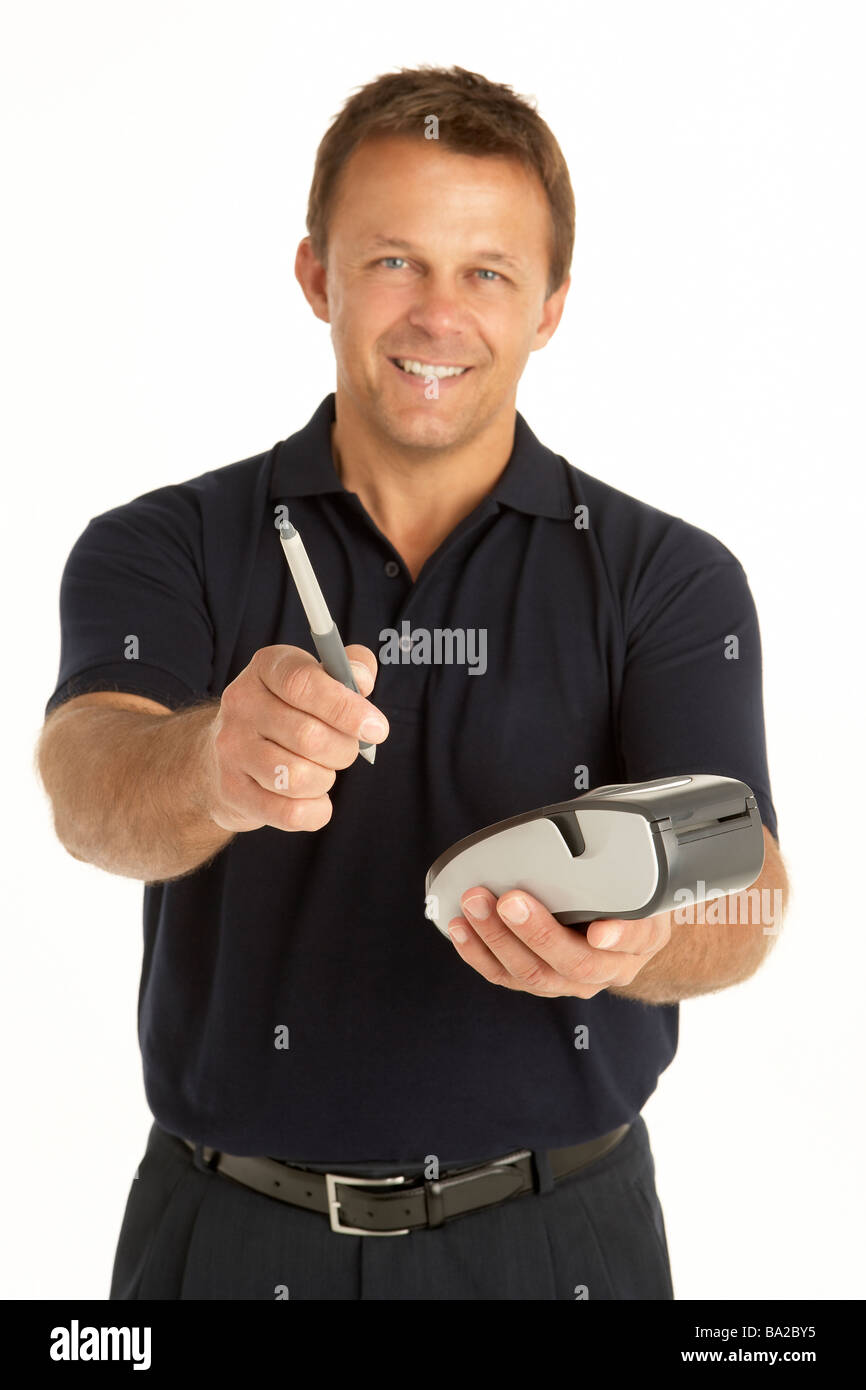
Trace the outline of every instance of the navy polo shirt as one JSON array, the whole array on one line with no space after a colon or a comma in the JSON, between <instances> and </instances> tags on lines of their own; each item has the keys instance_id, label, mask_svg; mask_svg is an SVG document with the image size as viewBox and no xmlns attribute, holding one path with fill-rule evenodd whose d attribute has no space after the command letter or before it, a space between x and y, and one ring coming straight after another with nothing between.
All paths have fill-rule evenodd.
<instances>
[{"instance_id":1,"label":"navy polo shirt","mask_svg":"<svg viewBox=\"0 0 866 1390\"><path fill-rule=\"evenodd\" d=\"M139 1026L146 1094L156 1120L169 1131L235 1154L261 1154L315 1163L475 1161L518 1149L567 1146L602 1134L637 1116L677 1049L678 1008L626 1000L603 991L590 1000L538 997L492 985L468 966L424 914L425 870L454 841L496 820L575 796L587 787L685 773L714 773L742 779L753 789L764 824L777 835L765 749L759 627L744 568L718 538L580 471L542 445L518 412L511 456L496 485L428 558L414 583L400 555L336 473L329 446L336 396L329 394L302 429L264 453L151 492L92 519L67 559L61 587L62 648L58 683L46 711L88 689L144 694L175 710L219 695L261 647L286 643L316 653L274 526L284 504L299 529L344 642L366 644L381 660L371 699L387 716L391 729L372 766L360 757L334 781L332 819L320 831L287 833L268 827L236 835L210 863L177 880L146 885ZM429 660L443 631L465 633L465 647Z\"/></svg>"}]
</instances>

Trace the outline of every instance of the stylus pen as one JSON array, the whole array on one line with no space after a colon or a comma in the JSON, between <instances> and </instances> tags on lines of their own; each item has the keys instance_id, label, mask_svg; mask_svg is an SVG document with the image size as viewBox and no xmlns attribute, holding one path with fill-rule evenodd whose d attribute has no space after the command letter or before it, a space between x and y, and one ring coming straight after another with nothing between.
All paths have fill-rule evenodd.
<instances>
[{"instance_id":1,"label":"stylus pen","mask_svg":"<svg viewBox=\"0 0 866 1390\"><path fill-rule=\"evenodd\" d=\"M284 520L280 527L280 541L310 626L312 639L324 667L328 674L355 692L360 693L354 678L351 666L336 625L331 617L300 535L290 522ZM375 761L376 744L359 741L359 753L371 764Z\"/></svg>"}]
</instances>

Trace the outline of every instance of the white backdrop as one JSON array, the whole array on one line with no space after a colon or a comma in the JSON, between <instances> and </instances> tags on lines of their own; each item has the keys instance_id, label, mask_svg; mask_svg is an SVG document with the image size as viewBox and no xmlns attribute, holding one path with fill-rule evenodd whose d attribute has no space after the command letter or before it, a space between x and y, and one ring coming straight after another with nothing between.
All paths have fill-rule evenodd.
<instances>
[{"instance_id":1,"label":"white backdrop","mask_svg":"<svg viewBox=\"0 0 866 1390\"><path fill-rule=\"evenodd\" d=\"M864 966L859 787L861 744L864 281L862 10L855 4L752 1L571 4L517 3L412 7L260 3L45 3L5 6L0 61L2 120L3 515L5 868L3 926L3 1297L105 1299L125 1199L149 1129L136 1036L141 886L73 861L54 840L47 801L33 774L32 751L58 668L58 581L69 548L89 518L144 491L262 451L302 426L335 380L328 328L311 314L292 273L317 142L350 91L396 66L458 63L536 97L569 162L578 210L573 282L562 325L547 349L531 356L517 403L540 440L591 474L715 533L744 563L761 618L771 782L793 894L783 935L765 967L748 984L682 1005L680 1052L646 1107L678 1298L861 1298Z\"/></svg>"}]
</instances>

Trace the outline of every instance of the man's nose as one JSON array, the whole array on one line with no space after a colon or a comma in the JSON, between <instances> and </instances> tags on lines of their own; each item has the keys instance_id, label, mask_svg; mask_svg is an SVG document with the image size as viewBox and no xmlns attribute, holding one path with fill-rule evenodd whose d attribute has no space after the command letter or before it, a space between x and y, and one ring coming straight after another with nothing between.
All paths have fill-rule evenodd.
<instances>
[{"instance_id":1,"label":"man's nose","mask_svg":"<svg viewBox=\"0 0 866 1390\"><path fill-rule=\"evenodd\" d=\"M420 285L409 315L409 322L425 330L432 341L444 343L461 332L465 324L465 307L461 303L458 287L446 283L441 279ZM458 347L458 352L446 354L446 360L460 360Z\"/></svg>"}]
</instances>

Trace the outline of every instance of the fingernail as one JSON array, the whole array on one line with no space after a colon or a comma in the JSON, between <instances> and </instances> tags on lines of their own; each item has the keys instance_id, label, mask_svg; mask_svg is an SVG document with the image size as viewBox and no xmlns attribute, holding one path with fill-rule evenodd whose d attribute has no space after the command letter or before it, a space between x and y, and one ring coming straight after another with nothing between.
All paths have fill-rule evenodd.
<instances>
[{"instance_id":1,"label":"fingernail","mask_svg":"<svg viewBox=\"0 0 866 1390\"><path fill-rule=\"evenodd\" d=\"M465 943L467 937L464 928L456 924L448 929L452 941L461 944Z\"/></svg>"},{"instance_id":2,"label":"fingernail","mask_svg":"<svg viewBox=\"0 0 866 1390\"><path fill-rule=\"evenodd\" d=\"M615 945L620 939L622 935L622 926L612 925L603 930L595 942L596 947L603 948L609 947Z\"/></svg>"},{"instance_id":3,"label":"fingernail","mask_svg":"<svg viewBox=\"0 0 866 1390\"><path fill-rule=\"evenodd\" d=\"M356 680L357 681L362 681L369 676L369 670L364 664L351 660L350 665Z\"/></svg>"},{"instance_id":4,"label":"fingernail","mask_svg":"<svg viewBox=\"0 0 866 1390\"><path fill-rule=\"evenodd\" d=\"M498 908L499 913L508 922L512 924L519 924L525 922L529 915L529 909L524 898L512 898Z\"/></svg>"},{"instance_id":5,"label":"fingernail","mask_svg":"<svg viewBox=\"0 0 866 1390\"><path fill-rule=\"evenodd\" d=\"M483 920L488 917L490 912L489 904L486 898L482 896L476 896L466 899L462 905L471 915Z\"/></svg>"},{"instance_id":6,"label":"fingernail","mask_svg":"<svg viewBox=\"0 0 866 1390\"><path fill-rule=\"evenodd\" d=\"M373 741L384 738L387 732L387 726L379 719L371 716L365 719L360 727L360 734L363 739Z\"/></svg>"}]
</instances>

